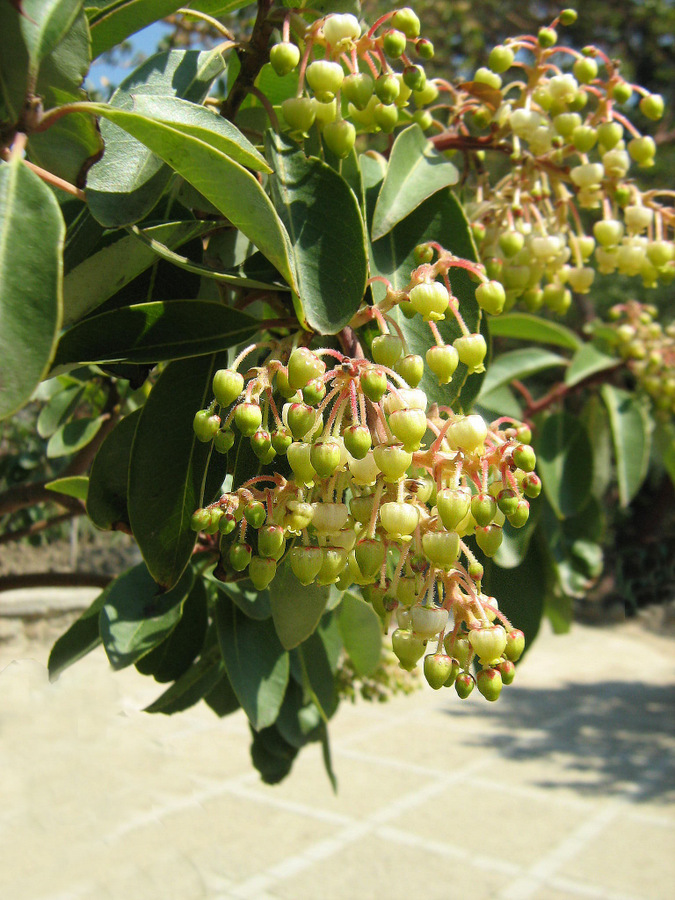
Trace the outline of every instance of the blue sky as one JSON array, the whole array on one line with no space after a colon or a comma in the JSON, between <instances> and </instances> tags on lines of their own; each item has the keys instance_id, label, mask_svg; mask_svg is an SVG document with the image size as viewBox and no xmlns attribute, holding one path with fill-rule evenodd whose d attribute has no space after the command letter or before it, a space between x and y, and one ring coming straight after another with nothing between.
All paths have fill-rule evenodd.
<instances>
[{"instance_id":1,"label":"blue sky","mask_svg":"<svg viewBox=\"0 0 675 900\"><path fill-rule=\"evenodd\" d=\"M112 65L101 60L95 60L85 81L85 90L100 90L106 97L108 89L102 85L101 79L107 79L112 85L117 86L140 62L139 57L146 58L154 53L159 41L172 30L170 26L161 21L154 23L131 37L129 41L134 51L126 57L124 66Z\"/></svg>"}]
</instances>

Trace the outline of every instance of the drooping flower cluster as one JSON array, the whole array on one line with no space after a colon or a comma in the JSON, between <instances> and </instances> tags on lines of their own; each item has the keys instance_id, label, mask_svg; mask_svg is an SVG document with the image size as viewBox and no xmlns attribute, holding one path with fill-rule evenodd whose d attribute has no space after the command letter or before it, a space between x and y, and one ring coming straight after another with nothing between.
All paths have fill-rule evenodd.
<instances>
[{"instance_id":1,"label":"drooping flower cluster","mask_svg":"<svg viewBox=\"0 0 675 900\"><path fill-rule=\"evenodd\" d=\"M642 304L635 301L630 301L610 308L610 323L597 323L597 333L610 343L621 356L628 361L628 365L635 376L639 387L648 395L659 417L666 420L675 417L675 323L664 328L657 320L657 309L653 306Z\"/></svg>"},{"instance_id":2,"label":"drooping flower cluster","mask_svg":"<svg viewBox=\"0 0 675 900\"><path fill-rule=\"evenodd\" d=\"M396 335L383 334L384 344L374 344L376 361L349 357L333 349L294 348L284 365L284 344L271 348L269 359L243 376L236 369L253 347L244 351L230 368L215 373L213 403L195 415L196 436L224 453L235 443L233 424L264 464L284 455L290 471L256 476L193 515L193 529L218 537L224 572L246 572L257 590L269 586L283 560L302 584L336 585L341 591L358 584L383 618L396 609L399 627L392 636L393 648L403 667L413 669L431 639L438 645L424 662L425 675L434 688L454 683L460 696L467 696L475 682L469 668L475 655L483 667L477 678L480 691L491 700L513 676L513 661L522 651L522 636L499 611L496 600L481 591L483 568L471 546L472 539L487 557L498 552L505 520L519 528L528 520L530 499L540 492L529 428L506 418L487 425L480 416L455 414L449 407L428 407L427 396L382 361L383 349L398 368L409 367L421 379L424 367L421 357L395 357Z\"/></svg>"},{"instance_id":3,"label":"drooping flower cluster","mask_svg":"<svg viewBox=\"0 0 675 900\"><path fill-rule=\"evenodd\" d=\"M565 314L575 293L588 294L597 273L638 276L647 287L670 282L675 276L671 191L640 191L631 169L652 167L657 147L651 135L641 133L621 110L637 104L643 117L656 121L663 115L663 98L623 79L616 62L592 45L577 51L558 43L557 26L573 24L578 15L569 9L536 35L520 35L492 49L487 66L477 70L472 81L455 84L441 78L427 79L423 66L413 62L413 52L421 61L434 55L431 43L420 36L420 21L409 7L387 13L368 29L352 15L332 14L308 26L289 12L282 28L283 40L271 48L271 64L280 76L298 69L297 95L282 102L281 111L292 136L301 140L317 122L327 148L341 158L349 155L358 132L392 132L397 126L415 122L428 132L437 149L464 153L476 200L468 205L477 244L489 277L504 285L506 310L518 301L534 312L544 306L555 314ZM510 156L507 173L494 184L493 167L482 164L486 151Z\"/></svg>"}]
</instances>

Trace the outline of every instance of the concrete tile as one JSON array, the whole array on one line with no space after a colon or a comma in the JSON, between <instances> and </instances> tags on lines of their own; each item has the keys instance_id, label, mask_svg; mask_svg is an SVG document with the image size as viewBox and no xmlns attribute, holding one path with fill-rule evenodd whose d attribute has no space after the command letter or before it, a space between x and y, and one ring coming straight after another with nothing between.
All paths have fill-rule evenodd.
<instances>
[{"instance_id":1,"label":"concrete tile","mask_svg":"<svg viewBox=\"0 0 675 900\"><path fill-rule=\"evenodd\" d=\"M621 818L608 824L570 863L575 878L596 886L641 900L661 900L672 895L675 881L675 828L644 825L636 828L634 823Z\"/></svg>"},{"instance_id":2,"label":"concrete tile","mask_svg":"<svg viewBox=\"0 0 675 900\"><path fill-rule=\"evenodd\" d=\"M493 852L496 857L521 866L528 866L547 853L578 826L582 810L557 803L543 791L525 796L509 789L508 784L501 781L497 772L487 772L479 785L470 779L440 791L429 805L411 810L391 822L392 827L397 827L424 839L454 844L459 823L469 816L472 822L486 824L488 838L487 847L475 842L476 830L472 828L468 836L467 857ZM494 786L490 786L485 780L494 773Z\"/></svg>"},{"instance_id":3,"label":"concrete tile","mask_svg":"<svg viewBox=\"0 0 675 900\"><path fill-rule=\"evenodd\" d=\"M338 782L338 793L334 793L325 773L320 748L313 746L303 750L302 756L287 779L279 785L269 788L262 785L253 785L251 795L300 803L311 809L359 820L377 811L399 797L402 792L431 783L434 779L423 776L411 786L407 779L383 765L375 754L367 760L354 760L342 754L334 747L333 766Z\"/></svg>"},{"instance_id":4,"label":"concrete tile","mask_svg":"<svg viewBox=\"0 0 675 900\"><path fill-rule=\"evenodd\" d=\"M360 900L418 900L461 900L469 896L476 900L494 900L505 876L497 873L484 871L469 864L450 865L447 858L425 849L392 844L374 835L370 835L355 843L345 846L332 856L313 865L297 875L272 885L271 892L282 900L315 900L319 896L324 900L344 900L351 897Z\"/></svg>"}]
</instances>

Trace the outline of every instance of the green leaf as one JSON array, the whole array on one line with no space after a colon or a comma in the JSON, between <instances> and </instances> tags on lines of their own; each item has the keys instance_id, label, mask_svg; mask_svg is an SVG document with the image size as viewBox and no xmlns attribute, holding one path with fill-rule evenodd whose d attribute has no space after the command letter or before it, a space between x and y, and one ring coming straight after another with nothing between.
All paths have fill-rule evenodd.
<instances>
[{"instance_id":1,"label":"green leaf","mask_svg":"<svg viewBox=\"0 0 675 900\"><path fill-rule=\"evenodd\" d=\"M84 0L22 0L21 28L28 50L32 77L36 76L42 60L51 53L66 35L80 13Z\"/></svg>"},{"instance_id":2,"label":"green leaf","mask_svg":"<svg viewBox=\"0 0 675 900\"><path fill-rule=\"evenodd\" d=\"M654 434L654 443L655 449L664 467L674 486L675 486L675 427L672 423L662 422L657 424Z\"/></svg>"},{"instance_id":3,"label":"green leaf","mask_svg":"<svg viewBox=\"0 0 675 900\"><path fill-rule=\"evenodd\" d=\"M102 159L93 166L87 177L87 197L92 214L104 225L113 227L135 223L145 218L157 203L171 176L171 170L144 144L130 139L127 133L112 123L104 121L100 126L105 145L105 153ZM213 51L173 50L156 54L147 60L126 78L112 96L110 103L120 109L132 109L135 100L140 94L169 97L177 96L198 103L204 99L213 81L223 70L223 61L218 49Z\"/></svg>"},{"instance_id":4,"label":"green leaf","mask_svg":"<svg viewBox=\"0 0 675 900\"><path fill-rule=\"evenodd\" d=\"M155 251L136 237L122 232L115 232L106 236L99 248L71 270L64 279L64 326L72 325L93 311L153 264L156 260ZM174 249L205 233L212 224L195 221L177 221L162 223L144 228L141 233L149 240L156 240Z\"/></svg>"},{"instance_id":5,"label":"green leaf","mask_svg":"<svg viewBox=\"0 0 675 900\"><path fill-rule=\"evenodd\" d=\"M127 504L129 473L129 465L132 443L142 409L138 409L119 421L102 443L94 459L90 473L87 501L87 513L94 525L105 530L114 529L121 524L129 526L129 516Z\"/></svg>"},{"instance_id":6,"label":"green leaf","mask_svg":"<svg viewBox=\"0 0 675 900\"><path fill-rule=\"evenodd\" d=\"M358 675L364 677L371 675L378 666L382 652L382 632L380 620L373 607L355 594L347 591L337 609L337 623L346 651L350 658Z\"/></svg>"},{"instance_id":7,"label":"green leaf","mask_svg":"<svg viewBox=\"0 0 675 900\"><path fill-rule=\"evenodd\" d=\"M296 311L300 321L322 334L335 334L348 323L363 299L367 275L366 243L363 222L356 198L345 181L329 166L315 158L307 158L291 140L268 130L266 137L266 149L276 174L270 178L272 197L292 241L292 251L297 277L297 295Z\"/></svg>"},{"instance_id":8,"label":"green leaf","mask_svg":"<svg viewBox=\"0 0 675 900\"><path fill-rule=\"evenodd\" d=\"M61 672L96 648L101 642L99 627L99 615L107 598L110 589L109 585L79 617L64 634L57 639L50 653L48 663L48 669L50 681L56 680Z\"/></svg>"},{"instance_id":9,"label":"green leaf","mask_svg":"<svg viewBox=\"0 0 675 900\"><path fill-rule=\"evenodd\" d=\"M37 432L43 438L47 438L54 434L59 427L71 416L84 394L85 388L81 382L71 382L66 384L64 388L54 395L50 399L40 411L37 422Z\"/></svg>"},{"instance_id":10,"label":"green leaf","mask_svg":"<svg viewBox=\"0 0 675 900\"><path fill-rule=\"evenodd\" d=\"M142 409L133 442L129 469L128 508L132 530L148 568L157 582L168 589L177 583L189 560L197 537L190 527L191 514L201 505L211 446L197 441L192 425L195 412L205 407L212 396L211 385L214 372L221 365L227 365L225 354L171 362L166 366Z\"/></svg>"},{"instance_id":11,"label":"green leaf","mask_svg":"<svg viewBox=\"0 0 675 900\"><path fill-rule=\"evenodd\" d=\"M203 194L233 225L244 233L276 267L293 287L295 283L288 235L270 200L254 175L215 146L189 134L179 125L168 125L131 111L101 104L91 104L91 112L104 117L142 143ZM129 224L132 220L120 224Z\"/></svg>"},{"instance_id":12,"label":"green leaf","mask_svg":"<svg viewBox=\"0 0 675 900\"><path fill-rule=\"evenodd\" d=\"M537 469L542 480L544 491L556 515L560 519L573 516L583 508L589 499L593 475L593 448L587 431L576 417L564 411L549 416L545 419L536 443Z\"/></svg>"},{"instance_id":13,"label":"green leaf","mask_svg":"<svg viewBox=\"0 0 675 900\"><path fill-rule=\"evenodd\" d=\"M164 640L174 628L181 617L183 604L192 587L195 573L188 568L176 585L167 592L163 593L142 562L117 578L108 588L105 602L101 610L99 624L100 632L106 653L113 668L121 669L135 662Z\"/></svg>"},{"instance_id":14,"label":"green leaf","mask_svg":"<svg viewBox=\"0 0 675 900\"><path fill-rule=\"evenodd\" d=\"M104 421L102 416L94 418L84 417L68 422L60 427L49 440L46 451L47 458L51 459L75 453L91 442L100 429Z\"/></svg>"},{"instance_id":15,"label":"green leaf","mask_svg":"<svg viewBox=\"0 0 675 900\"><path fill-rule=\"evenodd\" d=\"M509 313L491 318L491 334L496 337L506 337L531 342L550 344L577 351L582 345L581 339L570 329L556 322L549 321L537 316L525 313Z\"/></svg>"},{"instance_id":16,"label":"green leaf","mask_svg":"<svg viewBox=\"0 0 675 900\"><path fill-rule=\"evenodd\" d=\"M203 647L208 624L207 597L204 581L201 577L197 577L183 604L181 618L165 640L136 662L136 667L141 674L153 676L156 681L162 683L177 680L188 670Z\"/></svg>"},{"instance_id":17,"label":"green leaf","mask_svg":"<svg viewBox=\"0 0 675 900\"><path fill-rule=\"evenodd\" d=\"M377 241L418 207L425 200L437 192L457 183L459 174L456 168L425 136L419 125L414 124L399 133L392 147L386 174L374 210L371 235L373 241Z\"/></svg>"},{"instance_id":18,"label":"green leaf","mask_svg":"<svg viewBox=\"0 0 675 900\"><path fill-rule=\"evenodd\" d=\"M504 385L508 385L515 380L521 380L540 371L558 366L565 366L569 363L565 358L553 352L534 347L526 349L509 351L498 356L492 362L482 384L480 397Z\"/></svg>"},{"instance_id":19,"label":"green leaf","mask_svg":"<svg viewBox=\"0 0 675 900\"><path fill-rule=\"evenodd\" d=\"M205 142L241 165L267 174L272 171L264 158L235 125L204 106L175 97L158 97L139 94L131 94L134 112L148 119L174 127L184 134Z\"/></svg>"},{"instance_id":20,"label":"green leaf","mask_svg":"<svg viewBox=\"0 0 675 900\"><path fill-rule=\"evenodd\" d=\"M160 258L176 266L203 277L236 287L245 287L266 290L271 287L279 291L289 291L290 287L283 282L275 269L264 259L260 253L256 253L233 272L221 272L207 266L193 262L187 258L172 251L162 243L150 237L135 226L129 226L130 232L147 246ZM203 223L211 227L212 223ZM209 242L209 251L212 243Z\"/></svg>"},{"instance_id":21,"label":"green leaf","mask_svg":"<svg viewBox=\"0 0 675 900\"><path fill-rule=\"evenodd\" d=\"M276 784L283 780L289 773L298 750L286 741L274 725L252 734L251 755L254 766L260 773L263 782L270 785Z\"/></svg>"},{"instance_id":22,"label":"green leaf","mask_svg":"<svg viewBox=\"0 0 675 900\"><path fill-rule=\"evenodd\" d=\"M269 594L273 620L276 632L284 648L288 650L296 647L309 637L316 628L326 607L330 587L316 584L302 586L288 565L281 565L269 588Z\"/></svg>"},{"instance_id":23,"label":"green leaf","mask_svg":"<svg viewBox=\"0 0 675 900\"><path fill-rule=\"evenodd\" d=\"M620 502L626 508L637 493L647 473L651 446L651 435L649 419L642 403L633 393L608 385L602 385L601 394L607 408L613 442Z\"/></svg>"},{"instance_id":24,"label":"green leaf","mask_svg":"<svg viewBox=\"0 0 675 900\"><path fill-rule=\"evenodd\" d=\"M26 151L30 159L41 167L82 188L89 162L103 150L103 143L95 122L86 113L72 113L53 123L46 131L30 133ZM86 100L87 96L81 86L90 66L90 37L85 13L80 13L54 51L42 60L36 90L46 111L65 104Z\"/></svg>"},{"instance_id":25,"label":"green leaf","mask_svg":"<svg viewBox=\"0 0 675 900\"><path fill-rule=\"evenodd\" d=\"M0 5L0 33L2 41L0 56L0 123L6 126L14 125L21 116L27 90L28 66L28 52L21 30L21 14L6 1Z\"/></svg>"},{"instance_id":26,"label":"green leaf","mask_svg":"<svg viewBox=\"0 0 675 900\"><path fill-rule=\"evenodd\" d=\"M33 391L48 371L60 327L62 304L62 250L65 233L65 225L53 192L31 171L23 164L19 154L15 152L8 163L0 163L0 311L0 419L12 414L29 400Z\"/></svg>"},{"instance_id":27,"label":"green leaf","mask_svg":"<svg viewBox=\"0 0 675 900\"><path fill-rule=\"evenodd\" d=\"M89 480L88 476L71 476L57 479L45 484L45 489L84 501L87 499Z\"/></svg>"},{"instance_id":28,"label":"green leaf","mask_svg":"<svg viewBox=\"0 0 675 900\"><path fill-rule=\"evenodd\" d=\"M604 539L605 521L603 507L598 499L592 496L578 513L562 521L557 518L555 512L545 498L540 499L541 513L539 535L540 545L547 553L555 570L559 590L568 597L583 597L587 592L593 579L597 578L602 570L602 548L600 542ZM559 612L555 627L561 627L566 607L564 603L561 609L552 611L553 621Z\"/></svg>"},{"instance_id":29,"label":"green leaf","mask_svg":"<svg viewBox=\"0 0 675 900\"><path fill-rule=\"evenodd\" d=\"M403 290L408 286L411 273L418 266L413 252L418 244L435 240L460 257L476 260L476 253L466 217L457 199L448 191L440 191L428 199L381 239L370 245L370 276L383 276L389 280L395 290ZM460 301L460 312L468 328L475 333L480 323L480 311L475 299L475 286L464 269L453 269L450 278L453 291ZM369 222L371 222L375 204L386 169L386 161L377 154L361 154L360 161ZM467 367L460 364L450 384L441 386L427 367L421 385L431 402L449 406L457 398L467 377ZM417 353L424 357L432 339L429 327L419 315L407 320L397 308L392 313L404 334L410 353ZM444 341L449 344L462 333L452 313L437 325ZM386 290L383 284L375 282L371 288L376 302L383 298Z\"/></svg>"},{"instance_id":30,"label":"green leaf","mask_svg":"<svg viewBox=\"0 0 675 900\"><path fill-rule=\"evenodd\" d=\"M64 368L79 364L120 362L147 363L201 356L214 353L247 340L261 330L261 321L217 302L194 300L175 300L166 303L152 302L121 308L85 319L63 334L54 359L54 367Z\"/></svg>"},{"instance_id":31,"label":"green leaf","mask_svg":"<svg viewBox=\"0 0 675 900\"><path fill-rule=\"evenodd\" d=\"M221 651L231 685L253 728L257 731L273 724L279 714L289 677L289 655L282 647L271 620L255 621L246 616L229 600L218 598L215 608L215 618Z\"/></svg>"},{"instance_id":32,"label":"green leaf","mask_svg":"<svg viewBox=\"0 0 675 900\"><path fill-rule=\"evenodd\" d=\"M581 346L574 355L565 374L565 382L570 388L594 374L614 368L621 364L620 360L602 352L590 342Z\"/></svg>"},{"instance_id":33,"label":"green leaf","mask_svg":"<svg viewBox=\"0 0 675 900\"><path fill-rule=\"evenodd\" d=\"M170 715L184 710L194 705L207 695L216 685L223 676L224 668L218 646L213 645L207 648L199 659L172 685L164 693L143 711L150 713L159 713Z\"/></svg>"},{"instance_id":34,"label":"green leaf","mask_svg":"<svg viewBox=\"0 0 675 900\"><path fill-rule=\"evenodd\" d=\"M544 609L544 604L550 572L550 567L546 555L540 547L538 541L532 541L523 562L518 567L509 569L501 568L492 560L485 560L484 591L498 598L500 611L510 620L514 627L521 629L525 633L526 649L530 647L539 630Z\"/></svg>"},{"instance_id":35,"label":"green leaf","mask_svg":"<svg viewBox=\"0 0 675 900\"><path fill-rule=\"evenodd\" d=\"M267 590L259 591L255 589L250 581L236 582L223 582L215 578L210 577L207 579L230 598L246 616L258 620L264 620L270 618L272 614L269 592Z\"/></svg>"},{"instance_id":36,"label":"green leaf","mask_svg":"<svg viewBox=\"0 0 675 900\"><path fill-rule=\"evenodd\" d=\"M91 0L86 0L87 11L92 37L92 55L94 59L118 45L134 34L151 24L175 12L182 4L173 0L112 0L94 5Z\"/></svg>"},{"instance_id":37,"label":"green leaf","mask_svg":"<svg viewBox=\"0 0 675 900\"><path fill-rule=\"evenodd\" d=\"M540 506L535 502L531 506L529 519L525 525L519 528L514 528L507 520L504 524L502 531L503 540L494 557L494 561L500 568L509 569L519 566L523 561L528 550L532 538L536 530L539 519Z\"/></svg>"},{"instance_id":38,"label":"green leaf","mask_svg":"<svg viewBox=\"0 0 675 900\"><path fill-rule=\"evenodd\" d=\"M231 714L240 708L239 702L226 675L223 673L212 689L203 698L205 702L220 718Z\"/></svg>"},{"instance_id":39,"label":"green leaf","mask_svg":"<svg viewBox=\"0 0 675 900\"><path fill-rule=\"evenodd\" d=\"M327 721L335 713L339 701L325 633L321 629L317 629L310 637L293 651L292 662L294 676L300 683L321 712L323 721Z\"/></svg>"}]
</instances>

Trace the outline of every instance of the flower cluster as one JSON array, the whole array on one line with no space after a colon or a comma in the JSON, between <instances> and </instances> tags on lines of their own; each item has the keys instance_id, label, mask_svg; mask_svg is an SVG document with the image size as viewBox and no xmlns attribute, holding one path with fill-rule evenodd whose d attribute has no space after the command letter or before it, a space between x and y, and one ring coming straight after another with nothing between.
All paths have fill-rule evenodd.
<instances>
[{"instance_id":1,"label":"flower cluster","mask_svg":"<svg viewBox=\"0 0 675 900\"><path fill-rule=\"evenodd\" d=\"M483 568L470 545L472 538L485 556L493 556L500 546L504 521L521 528L529 517L529 501L540 492L529 428L505 417L488 426L479 415L460 415L445 407L428 407L427 397L382 360L381 346L400 366L410 355L396 361L393 346L401 338L387 333L373 351L376 362L347 356L336 350L295 347L284 365L284 345L273 347L267 361L242 376L236 369L251 348L244 351L230 368L215 373L213 404L195 415L196 436L226 453L235 440L233 424L264 464L284 455L290 471L256 476L193 515L193 529L218 537L224 572L245 572L258 590L269 587L282 561L286 561L301 584L337 585L340 591L358 584L384 620L396 609L399 627L392 636L393 648L403 668L413 669L429 641L436 640L437 648L424 662L425 677L434 688L455 683L459 696L468 696L475 680L469 669L475 655L483 667L478 676L478 688L489 699L496 699L503 682L509 683L523 639L498 609L497 601L481 591ZM425 365L419 356L413 365L420 379Z\"/></svg>"},{"instance_id":2,"label":"flower cluster","mask_svg":"<svg viewBox=\"0 0 675 900\"><path fill-rule=\"evenodd\" d=\"M492 49L487 66L477 70L472 81L455 84L441 78L427 79L423 66L412 61L414 55L422 61L434 55L431 43L420 36L420 21L409 7L387 13L366 31L353 15L331 14L308 26L289 12L282 27L283 40L271 48L271 64L280 76L299 68L297 95L282 102L281 111L292 136L301 140L317 121L326 146L340 158L351 152L358 131L391 133L398 125L415 122L429 132L438 150L465 152L477 199L469 205L475 238L489 277L505 287L507 309L519 300L532 312L544 306L556 314L565 314L575 293L588 294L597 273L639 276L647 287L670 282L675 276L672 208L662 204L672 191L641 191L631 177L633 169L653 166L657 145L649 134L642 134L621 110L637 104L643 117L656 121L663 115L664 99L624 80L615 61L592 45L579 52L558 42L557 26L573 24L577 15L569 9L536 35L520 35ZM509 155L509 171L496 182L483 161L486 151ZM291 25L299 45L291 42Z\"/></svg>"},{"instance_id":3,"label":"flower cluster","mask_svg":"<svg viewBox=\"0 0 675 900\"><path fill-rule=\"evenodd\" d=\"M640 387L649 397L658 415L665 419L675 417L675 323L664 328L656 319L658 311L652 306L630 301L610 308L610 323L602 323L597 330L602 337L615 347L618 353L626 360Z\"/></svg>"},{"instance_id":4,"label":"flower cluster","mask_svg":"<svg viewBox=\"0 0 675 900\"><path fill-rule=\"evenodd\" d=\"M360 131L391 133L400 122L416 121L425 129L432 125L432 116L425 108L438 98L438 88L427 79L423 65L419 62L433 57L434 49L430 41L420 36L420 20L411 8L403 8L386 13L368 30L363 30L358 20L352 14L333 14L318 20L308 27L300 17L287 14L282 31L282 40L270 49L270 63L279 76L284 76L299 68L297 95L280 104L283 118L293 137L302 139L316 121L319 125L327 147L340 157L346 157L354 145L357 125ZM296 39L303 49L290 40L292 27L296 32ZM410 111L411 100L416 108Z\"/></svg>"}]
</instances>

